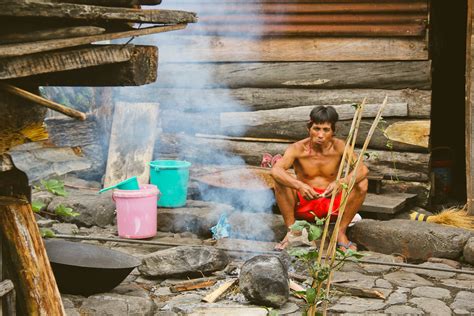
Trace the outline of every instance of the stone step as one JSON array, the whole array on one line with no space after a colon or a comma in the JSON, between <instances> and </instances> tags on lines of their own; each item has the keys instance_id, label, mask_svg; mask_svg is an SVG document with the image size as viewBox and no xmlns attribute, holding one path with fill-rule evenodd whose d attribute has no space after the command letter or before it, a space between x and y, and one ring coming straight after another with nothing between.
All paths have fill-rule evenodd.
<instances>
[{"instance_id":1,"label":"stone step","mask_svg":"<svg viewBox=\"0 0 474 316\"><path fill-rule=\"evenodd\" d=\"M408 193L388 192L387 193L379 194L368 193L360 212L374 213L379 214L395 214L403 210L411 205L414 201L417 195Z\"/></svg>"}]
</instances>

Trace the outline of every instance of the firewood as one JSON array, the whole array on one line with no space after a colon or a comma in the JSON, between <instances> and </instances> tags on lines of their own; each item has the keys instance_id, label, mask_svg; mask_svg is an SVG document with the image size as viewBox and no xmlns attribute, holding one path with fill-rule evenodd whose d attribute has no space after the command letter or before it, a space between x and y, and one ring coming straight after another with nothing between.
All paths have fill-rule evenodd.
<instances>
[{"instance_id":1,"label":"firewood","mask_svg":"<svg viewBox=\"0 0 474 316\"><path fill-rule=\"evenodd\" d=\"M161 3L161 0L49 0L49 2L66 3L80 4L93 5L109 7L130 7L138 5L156 5Z\"/></svg>"},{"instance_id":2,"label":"firewood","mask_svg":"<svg viewBox=\"0 0 474 316\"><path fill-rule=\"evenodd\" d=\"M385 299L385 298L384 294L379 291L372 289L362 288L354 286L343 285L332 282L333 286L337 289L341 291L345 292L351 295L361 297L370 298Z\"/></svg>"},{"instance_id":3,"label":"firewood","mask_svg":"<svg viewBox=\"0 0 474 316\"><path fill-rule=\"evenodd\" d=\"M208 278L202 278L191 280L184 281L170 286L170 291L173 292L180 292L187 291L204 288L210 287L215 284L218 280L218 278L216 277L210 277Z\"/></svg>"},{"instance_id":4,"label":"firewood","mask_svg":"<svg viewBox=\"0 0 474 316\"><path fill-rule=\"evenodd\" d=\"M234 279L227 281L222 284L216 289L210 293L205 296L202 300L208 303L213 303L229 289L239 280L237 279Z\"/></svg>"}]
</instances>

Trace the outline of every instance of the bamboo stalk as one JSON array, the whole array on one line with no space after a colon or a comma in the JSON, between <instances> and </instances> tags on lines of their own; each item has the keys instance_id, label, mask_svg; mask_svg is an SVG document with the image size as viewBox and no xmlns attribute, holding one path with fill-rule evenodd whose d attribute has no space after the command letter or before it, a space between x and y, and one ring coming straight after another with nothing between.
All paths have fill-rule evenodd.
<instances>
[{"instance_id":1,"label":"bamboo stalk","mask_svg":"<svg viewBox=\"0 0 474 316\"><path fill-rule=\"evenodd\" d=\"M43 106L71 117L77 119L82 120L82 121L86 119L86 114L84 113L49 100L25 90L5 83L0 83L0 88L3 90L20 97L33 102L41 106Z\"/></svg>"}]
</instances>

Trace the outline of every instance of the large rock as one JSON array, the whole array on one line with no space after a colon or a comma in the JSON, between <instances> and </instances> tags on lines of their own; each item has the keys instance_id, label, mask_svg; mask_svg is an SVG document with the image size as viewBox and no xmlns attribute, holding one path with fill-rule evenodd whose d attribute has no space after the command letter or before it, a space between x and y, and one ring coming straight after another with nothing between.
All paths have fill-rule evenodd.
<instances>
[{"instance_id":1,"label":"large rock","mask_svg":"<svg viewBox=\"0 0 474 316\"><path fill-rule=\"evenodd\" d=\"M97 226L104 227L113 223L115 218L115 204L111 197L111 192L107 192L102 194L97 194L97 192L92 190L68 190L68 196L65 197L55 196L48 206L48 211L54 213L54 210L61 204L72 209L76 212L80 214L79 216L67 218L65 216L64 220L70 222L77 224L79 226Z\"/></svg>"},{"instance_id":2,"label":"large rock","mask_svg":"<svg viewBox=\"0 0 474 316\"><path fill-rule=\"evenodd\" d=\"M470 313L474 313L474 292L460 291L456 296L454 302L450 305L451 309L452 309L459 314L464 314L469 315Z\"/></svg>"},{"instance_id":3,"label":"large rock","mask_svg":"<svg viewBox=\"0 0 474 316\"><path fill-rule=\"evenodd\" d=\"M456 259L460 257L463 251L464 246L472 234L466 230L437 224L407 220L392 220L388 221L362 220L354 225L349 232L349 238L353 241L369 250L387 254L398 253L411 260L420 260L424 261L431 257L439 257L443 258Z\"/></svg>"},{"instance_id":4,"label":"large rock","mask_svg":"<svg viewBox=\"0 0 474 316\"><path fill-rule=\"evenodd\" d=\"M157 230L161 231L179 233L186 232L190 232L206 238L211 236L210 228L216 225L221 215L230 213L234 209L229 205L209 202L188 200L185 207L169 209L171 208L159 208L158 211Z\"/></svg>"},{"instance_id":5,"label":"large rock","mask_svg":"<svg viewBox=\"0 0 474 316\"><path fill-rule=\"evenodd\" d=\"M260 255L252 258L244 263L241 269L239 280L240 289L246 299L253 303L266 306L279 307L287 302L289 294L288 272L281 260L278 257L266 255Z\"/></svg>"},{"instance_id":6,"label":"large rock","mask_svg":"<svg viewBox=\"0 0 474 316\"><path fill-rule=\"evenodd\" d=\"M112 293L107 293L105 294L100 294L91 296L84 300L79 310L81 315L102 315L106 316L127 315L153 315L156 308L156 306L151 298L140 297L136 296L123 295Z\"/></svg>"},{"instance_id":7,"label":"large rock","mask_svg":"<svg viewBox=\"0 0 474 316\"><path fill-rule=\"evenodd\" d=\"M157 251L142 257L142 265L138 267L141 274L148 277L155 277L162 278L188 276L196 276L224 269L229 261L227 254L222 250L207 246L180 246L178 247Z\"/></svg>"},{"instance_id":8,"label":"large rock","mask_svg":"<svg viewBox=\"0 0 474 316\"><path fill-rule=\"evenodd\" d=\"M233 212L229 218L229 224L231 225L232 235L233 238L238 238L265 241L280 241L285 237L287 230L281 215L265 213L241 212Z\"/></svg>"},{"instance_id":9,"label":"large rock","mask_svg":"<svg viewBox=\"0 0 474 316\"><path fill-rule=\"evenodd\" d=\"M345 296L339 299L336 304L335 304L329 308L330 314L347 313L362 313L379 310L383 309L387 304L383 300L377 299L369 299L354 297Z\"/></svg>"},{"instance_id":10,"label":"large rock","mask_svg":"<svg viewBox=\"0 0 474 316\"><path fill-rule=\"evenodd\" d=\"M474 265L474 237L471 237L468 241L464 247L463 252L463 256L465 261L473 265Z\"/></svg>"},{"instance_id":11,"label":"large rock","mask_svg":"<svg viewBox=\"0 0 474 316\"><path fill-rule=\"evenodd\" d=\"M442 301L437 299L416 297L417 298L413 298L408 302L415 304L417 307L422 309L426 314L431 315L448 315L448 316L452 315L451 309Z\"/></svg>"}]
</instances>

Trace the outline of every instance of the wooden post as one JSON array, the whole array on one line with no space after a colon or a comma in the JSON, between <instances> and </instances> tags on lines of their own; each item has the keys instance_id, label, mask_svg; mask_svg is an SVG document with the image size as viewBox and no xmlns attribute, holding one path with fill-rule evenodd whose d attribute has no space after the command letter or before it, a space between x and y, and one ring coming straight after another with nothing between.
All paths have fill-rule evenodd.
<instances>
[{"instance_id":1,"label":"wooden post","mask_svg":"<svg viewBox=\"0 0 474 316\"><path fill-rule=\"evenodd\" d=\"M60 295L51 268L46 252L42 238L36 225L34 216L31 208L27 201L11 197L0 197L0 228L4 243L5 250L8 252L11 263L9 273L15 286L18 302L19 314L24 315L65 315Z\"/></svg>"},{"instance_id":2,"label":"wooden post","mask_svg":"<svg viewBox=\"0 0 474 316\"><path fill-rule=\"evenodd\" d=\"M473 0L468 0L467 7L467 21L466 44L466 97L465 120L466 163L466 182L467 206L469 215L474 215L474 150L473 146L474 136L473 138L474 130L474 106L473 102L474 98L473 76L472 67L473 63L472 58L472 42L471 38L472 34L472 20Z\"/></svg>"}]
</instances>

